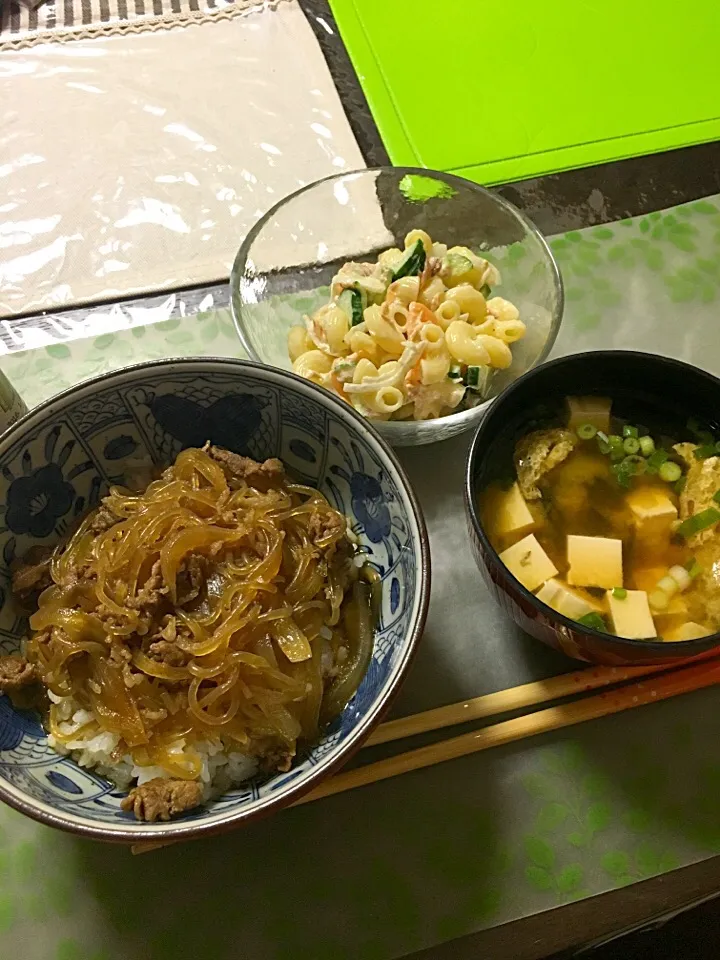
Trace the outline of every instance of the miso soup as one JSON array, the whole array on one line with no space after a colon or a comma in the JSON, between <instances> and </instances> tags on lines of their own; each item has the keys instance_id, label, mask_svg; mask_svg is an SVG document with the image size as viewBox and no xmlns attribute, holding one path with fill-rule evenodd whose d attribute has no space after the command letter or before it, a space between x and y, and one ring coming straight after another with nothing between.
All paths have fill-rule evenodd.
<instances>
[{"instance_id":1,"label":"miso soup","mask_svg":"<svg viewBox=\"0 0 720 960\"><path fill-rule=\"evenodd\" d=\"M705 636L720 630L720 446L711 432L692 422L687 425L692 442L667 437L613 416L611 401L605 397L568 398L565 424L533 431L520 439L514 450L514 478L510 484L493 483L481 494L480 511L487 534L509 571L545 604L588 627L631 639L686 640Z\"/></svg>"}]
</instances>

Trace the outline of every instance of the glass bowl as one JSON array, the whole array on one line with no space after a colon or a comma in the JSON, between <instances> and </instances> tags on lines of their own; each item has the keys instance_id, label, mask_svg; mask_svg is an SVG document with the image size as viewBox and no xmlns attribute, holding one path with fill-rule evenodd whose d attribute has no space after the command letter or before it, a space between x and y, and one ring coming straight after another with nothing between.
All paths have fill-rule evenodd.
<instances>
[{"instance_id":1,"label":"glass bowl","mask_svg":"<svg viewBox=\"0 0 720 960\"><path fill-rule=\"evenodd\" d=\"M404 247L404 236L415 227L425 230L438 242L469 247L499 267L502 283L496 292L516 304L527 327L526 337L513 345L513 365L495 375L488 397L475 407L426 421L370 421L388 442L396 446L420 445L446 439L476 426L495 395L547 356L556 338L563 314L563 289L559 271L549 247L535 226L508 201L476 184L453 175L418 168L383 167L338 174L301 188L270 209L248 233L235 260L230 280L232 317L243 345L251 359L280 368L291 369L286 343L289 329L328 301L331 278L346 261L375 261L379 253L390 247Z\"/></svg>"}]
</instances>

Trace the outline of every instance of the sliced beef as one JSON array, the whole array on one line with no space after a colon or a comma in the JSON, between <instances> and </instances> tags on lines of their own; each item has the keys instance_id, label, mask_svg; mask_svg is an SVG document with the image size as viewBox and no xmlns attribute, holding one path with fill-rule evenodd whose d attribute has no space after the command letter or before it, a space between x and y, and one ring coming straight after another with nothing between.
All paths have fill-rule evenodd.
<instances>
[{"instance_id":1,"label":"sliced beef","mask_svg":"<svg viewBox=\"0 0 720 960\"><path fill-rule=\"evenodd\" d=\"M222 465L227 475L233 478L245 480L249 485L264 491L281 480L284 475L284 468L282 462L276 458L268 459L261 463L250 458L210 445L207 450L210 457Z\"/></svg>"},{"instance_id":2,"label":"sliced beef","mask_svg":"<svg viewBox=\"0 0 720 960\"><path fill-rule=\"evenodd\" d=\"M138 820L153 822L158 820L167 821L173 816L194 808L202 803L203 795L202 787L198 781L189 781L155 778L140 786L133 788L121 803L121 808L126 811L133 811Z\"/></svg>"},{"instance_id":3,"label":"sliced beef","mask_svg":"<svg viewBox=\"0 0 720 960\"><path fill-rule=\"evenodd\" d=\"M123 681L127 689L131 689L143 683L145 679L145 675L143 672L133 669L132 665L128 662L123 664L122 671Z\"/></svg>"},{"instance_id":4,"label":"sliced beef","mask_svg":"<svg viewBox=\"0 0 720 960\"><path fill-rule=\"evenodd\" d=\"M12 590L16 597L25 602L36 596L53 583L50 573L50 560L53 548L39 545L30 549L22 560L17 560L13 563L12 572Z\"/></svg>"},{"instance_id":5,"label":"sliced beef","mask_svg":"<svg viewBox=\"0 0 720 960\"><path fill-rule=\"evenodd\" d=\"M126 602L126 606L132 609L154 611L164 598L168 591L164 585L161 570L161 561L157 560L153 565L149 576L135 597L129 598Z\"/></svg>"},{"instance_id":6,"label":"sliced beef","mask_svg":"<svg viewBox=\"0 0 720 960\"><path fill-rule=\"evenodd\" d=\"M13 692L37 682L36 668L24 656L18 655L0 656L0 693L6 693Z\"/></svg>"},{"instance_id":7,"label":"sliced beef","mask_svg":"<svg viewBox=\"0 0 720 960\"><path fill-rule=\"evenodd\" d=\"M184 569L178 573L176 582L177 606L183 606L198 598L205 582L205 576L203 558L196 556L190 556ZM224 542L220 542L219 547L225 547ZM214 543L210 550L212 555Z\"/></svg>"},{"instance_id":8,"label":"sliced beef","mask_svg":"<svg viewBox=\"0 0 720 960\"><path fill-rule=\"evenodd\" d=\"M148 656L153 659L168 666L182 667L186 664L188 657L176 644L166 640L158 640L151 643L148 649Z\"/></svg>"},{"instance_id":9,"label":"sliced beef","mask_svg":"<svg viewBox=\"0 0 720 960\"><path fill-rule=\"evenodd\" d=\"M260 757L260 767L263 772L270 774L278 772L286 772L290 770L295 756L295 746L283 745L285 746L276 746L268 750Z\"/></svg>"},{"instance_id":10,"label":"sliced beef","mask_svg":"<svg viewBox=\"0 0 720 960\"><path fill-rule=\"evenodd\" d=\"M167 616L163 628L151 636L147 650L147 656L156 661L165 665L178 667L186 665L189 655L179 648L175 642L179 633L184 635L186 629L181 625L179 629L175 616Z\"/></svg>"},{"instance_id":11,"label":"sliced beef","mask_svg":"<svg viewBox=\"0 0 720 960\"><path fill-rule=\"evenodd\" d=\"M88 528L88 531L97 534L101 534L108 530L118 522L119 518L113 514L103 501L98 508Z\"/></svg>"},{"instance_id":12,"label":"sliced beef","mask_svg":"<svg viewBox=\"0 0 720 960\"><path fill-rule=\"evenodd\" d=\"M121 664L129 663L132 658L132 652L120 639L114 639L111 641L110 652L110 659L115 662Z\"/></svg>"},{"instance_id":13,"label":"sliced beef","mask_svg":"<svg viewBox=\"0 0 720 960\"><path fill-rule=\"evenodd\" d=\"M322 545L324 541L345 532L347 527L347 522L346 518L337 512L319 509L316 509L311 512L308 523L308 533L314 542L318 542Z\"/></svg>"}]
</instances>

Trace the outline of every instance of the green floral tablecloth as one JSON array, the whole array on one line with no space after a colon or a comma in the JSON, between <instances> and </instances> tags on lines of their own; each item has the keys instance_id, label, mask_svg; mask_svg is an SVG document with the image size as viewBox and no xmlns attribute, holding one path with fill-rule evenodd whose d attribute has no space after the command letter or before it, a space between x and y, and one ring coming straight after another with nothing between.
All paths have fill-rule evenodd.
<instances>
[{"instance_id":1,"label":"green floral tablecloth","mask_svg":"<svg viewBox=\"0 0 720 960\"><path fill-rule=\"evenodd\" d=\"M140 857L51 831L3 808L0 815L0 956L36 960L298 960L382 960L652 876L720 852L720 717L715 690L710 689L561 732L529 740L285 812L222 839L170 848ZM720 204L714 198L630 221L574 232L552 240L566 281L567 313L555 354L607 347L646 349L682 357L720 373L717 321L720 286ZM402 457L422 500L429 526L435 571L431 612L421 651L395 709L407 713L559 672L573 665L517 631L493 604L475 572L465 536L461 489L466 438L456 438L431 452L447 466L441 477L427 474L428 450L406 450ZM228 312L216 311L55 344L2 358L1 367L31 404L78 380L127 363L171 355L241 355Z\"/></svg>"}]
</instances>

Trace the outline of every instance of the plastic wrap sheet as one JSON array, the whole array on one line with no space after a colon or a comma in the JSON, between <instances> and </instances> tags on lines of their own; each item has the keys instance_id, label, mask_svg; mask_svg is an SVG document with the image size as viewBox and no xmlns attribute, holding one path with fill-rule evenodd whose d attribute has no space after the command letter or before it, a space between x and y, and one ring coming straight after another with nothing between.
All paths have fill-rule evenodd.
<instances>
[{"instance_id":1,"label":"plastic wrap sheet","mask_svg":"<svg viewBox=\"0 0 720 960\"><path fill-rule=\"evenodd\" d=\"M272 205L299 186L342 169L364 165L316 40L297 4L288 2L229 20L161 32L40 46L2 53L0 67L0 316L211 281L227 276L240 241L253 223Z\"/></svg>"}]
</instances>

